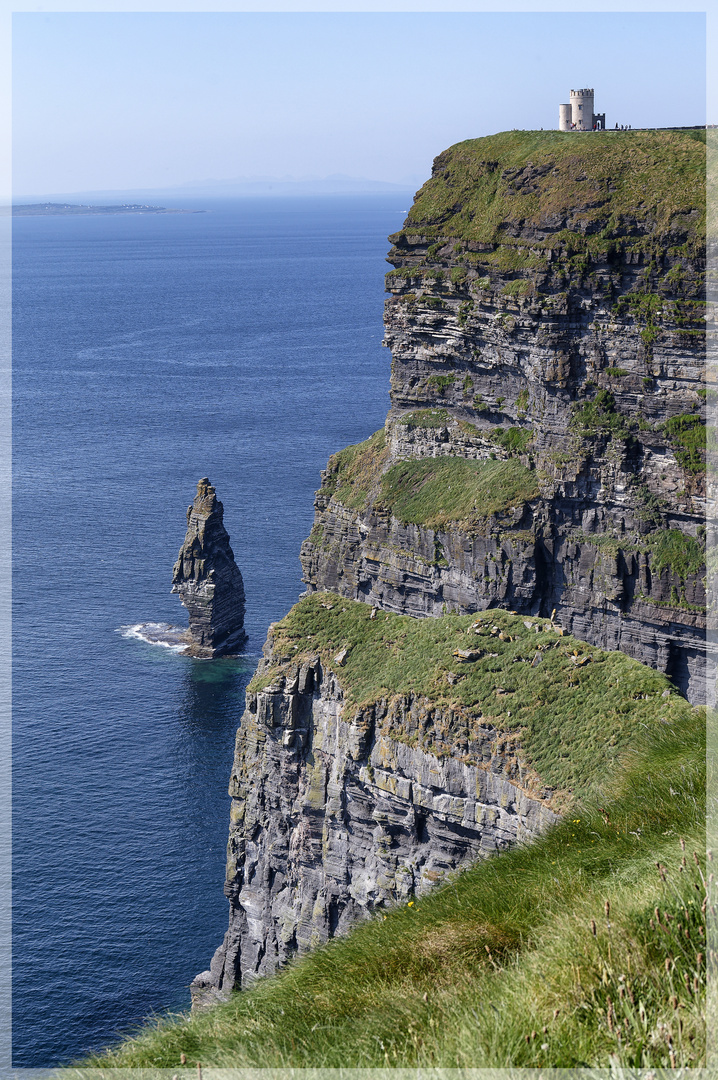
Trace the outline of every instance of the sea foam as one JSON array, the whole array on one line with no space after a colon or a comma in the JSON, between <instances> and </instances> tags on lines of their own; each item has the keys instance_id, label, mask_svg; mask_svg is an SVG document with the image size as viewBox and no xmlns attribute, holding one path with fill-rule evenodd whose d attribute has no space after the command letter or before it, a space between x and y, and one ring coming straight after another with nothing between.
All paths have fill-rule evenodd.
<instances>
[{"instance_id":1,"label":"sea foam","mask_svg":"<svg viewBox=\"0 0 718 1080\"><path fill-rule=\"evenodd\" d=\"M188 646L186 628L173 626L167 623L148 622L126 626L122 626L116 631L124 637L141 640L149 644L161 646L179 652L184 652Z\"/></svg>"}]
</instances>

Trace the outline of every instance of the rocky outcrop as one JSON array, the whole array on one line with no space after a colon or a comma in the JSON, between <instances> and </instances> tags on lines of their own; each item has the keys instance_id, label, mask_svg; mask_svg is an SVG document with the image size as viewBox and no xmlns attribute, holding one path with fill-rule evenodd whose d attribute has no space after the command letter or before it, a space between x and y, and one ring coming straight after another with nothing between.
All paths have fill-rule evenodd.
<instances>
[{"instance_id":1,"label":"rocky outcrop","mask_svg":"<svg viewBox=\"0 0 718 1080\"><path fill-rule=\"evenodd\" d=\"M208 969L191 984L194 1007L206 1006L262 975L272 973L295 953L301 953L343 931L378 908L419 895L465 864L541 832L556 819L549 791L527 787L517 755L515 736L507 741L491 722L477 728L466 746L455 745L451 754L437 756L391 737L390 731L439 730L452 719L413 695L385 699L345 716L342 683L318 658L296 666L257 693L247 692L247 707L238 732L230 789L232 800L225 890L230 902L230 926ZM270 641L258 678L277 661Z\"/></svg>"},{"instance_id":2,"label":"rocky outcrop","mask_svg":"<svg viewBox=\"0 0 718 1080\"><path fill-rule=\"evenodd\" d=\"M590 135L518 132L462 143L441 155L390 250L385 342L392 350L391 405L376 471L350 468L346 451L332 459L317 497L314 529L301 554L307 589L328 589L394 610L423 615L480 610L490 605L546 615L555 609L565 628L593 643L621 650L668 673L693 702L705 699L705 314L704 147L691 133L615 133ZM443 458L520 463L536 480L481 518L434 521L397 492L423 491L432 470L400 469L401 463ZM635 183L645 183L644 199L636 203ZM676 182L679 158L686 167Z\"/></svg>"},{"instance_id":3,"label":"rocky outcrop","mask_svg":"<svg viewBox=\"0 0 718 1080\"><path fill-rule=\"evenodd\" d=\"M216 496L215 490L206 476L198 482L196 497L187 512L187 532L173 570L173 592L177 592L182 603L189 612L188 646L186 654L202 658L210 658L236 651L247 640L244 628L245 600L242 576L235 562L229 536L223 524L223 506Z\"/></svg>"}]
</instances>

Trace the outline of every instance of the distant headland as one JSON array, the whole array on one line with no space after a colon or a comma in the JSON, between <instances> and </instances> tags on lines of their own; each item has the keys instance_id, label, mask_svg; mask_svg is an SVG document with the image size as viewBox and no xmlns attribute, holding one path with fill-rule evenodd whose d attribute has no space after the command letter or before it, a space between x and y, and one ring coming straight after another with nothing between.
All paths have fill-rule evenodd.
<instances>
[{"instance_id":1,"label":"distant headland","mask_svg":"<svg viewBox=\"0 0 718 1080\"><path fill-rule=\"evenodd\" d=\"M126 214L173 214L204 213L204 210L199 210L176 208L170 208L141 204L125 204L101 206L95 205L56 203L39 203L37 204L17 204L12 207L12 216L40 216L109 214L113 215Z\"/></svg>"}]
</instances>

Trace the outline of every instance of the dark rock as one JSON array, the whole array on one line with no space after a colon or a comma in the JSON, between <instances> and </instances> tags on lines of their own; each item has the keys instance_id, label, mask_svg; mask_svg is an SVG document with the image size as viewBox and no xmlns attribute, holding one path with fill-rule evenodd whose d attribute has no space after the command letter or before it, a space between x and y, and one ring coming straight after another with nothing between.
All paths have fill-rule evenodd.
<instances>
[{"instance_id":1,"label":"dark rock","mask_svg":"<svg viewBox=\"0 0 718 1080\"><path fill-rule=\"evenodd\" d=\"M245 598L242 576L235 562L229 536L223 524L223 505L217 498L209 479L205 477L198 482L197 494L187 513L187 532L173 571L173 592L177 592L182 603L189 611L188 654L198 657L209 658L235 651L243 644L247 636L244 630Z\"/></svg>"}]
</instances>

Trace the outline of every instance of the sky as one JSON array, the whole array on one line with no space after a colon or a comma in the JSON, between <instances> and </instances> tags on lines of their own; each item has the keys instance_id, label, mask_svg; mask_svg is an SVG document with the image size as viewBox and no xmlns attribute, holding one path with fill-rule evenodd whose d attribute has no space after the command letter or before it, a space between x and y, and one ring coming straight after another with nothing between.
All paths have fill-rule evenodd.
<instances>
[{"instance_id":1,"label":"sky","mask_svg":"<svg viewBox=\"0 0 718 1080\"><path fill-rule=\"evenodd\" d=\"M557 128L559 103L567 101L571 88L594 87L596 112L606 112L607 125L669 126L705 124L705 16L699 12L542 12L393 12L61 13L48 11L15 13L12 26L13 100L13 189L15 198L66 192L170 188L207 179L320 177L342 174L416 187L428 177L434 156L455 142L512 128Z\"/></svg>"}]
</instances>

